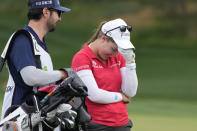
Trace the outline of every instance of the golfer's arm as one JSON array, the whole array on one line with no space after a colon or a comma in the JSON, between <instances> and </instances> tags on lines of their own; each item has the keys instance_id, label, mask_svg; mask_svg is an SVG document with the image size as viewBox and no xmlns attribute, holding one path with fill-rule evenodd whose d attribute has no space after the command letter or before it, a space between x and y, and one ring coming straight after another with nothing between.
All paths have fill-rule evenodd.
<instances>
[{"instance_id":1,"label":"golfer's arm","mask_svg":"<svg viewBox=\"0 0 197 131\"><path fill-rule=\"evenodd\" d=\"M25 83L26 84L30 86L40 86L48 84L53 83L61 79L62 75L61 77L61 72L59 71L44 71L40 69L38 69L34 66L27 66L23 68L22 68L20 72L21 76Z\"/></svg>"},{"instance_id":2,"label":"golfer's arm","mask_svg":"<svg viewBox=\"0 0 197 131\"><path fill-rule=\"evenodd\" d=\"M105 90L99 89L95 79L91 70L84 70L77 72L77 73L87 87L88 89L88 98L92 101L96 103L106 104L113 103L120 101L122 101L122 95L120 93L116 92L110 92Z\"/></svg>"},{"instance_id":3,"label":"golfer's arm","mask_svg":"<svg viewBox=\"0 0 197 131\"><path fill-rule=\"evenodd\" d=\"M136 94L138 85L138 81L136 71L136 64L134 63L132 64L127 64L126 67L124 67L120 69L122 78L122 83L121 87L122 91L126 96L130 97L134 97Z\"/></svg>"}]
</instances>

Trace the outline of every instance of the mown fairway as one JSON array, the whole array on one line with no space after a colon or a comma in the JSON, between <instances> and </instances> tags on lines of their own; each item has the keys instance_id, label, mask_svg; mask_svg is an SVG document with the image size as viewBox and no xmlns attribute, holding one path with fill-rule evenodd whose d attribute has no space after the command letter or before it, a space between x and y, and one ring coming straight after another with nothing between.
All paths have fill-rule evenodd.
<instances>
[{"instance_id":1,"label":"mown fairway","mask_svg":"<svg viewBox=\"0 0 197 131\"><path fill-rule=\"evenodd\" d=\"M148 100L135 99L132 104L130 104L128 109L129 111L130 118L134 121L134 125L133 130L136 131L186 131L184 130L191 131L196 131L197 129L197 124L196 126L197 120L197 112L196 114L197 107L196 102L181 101L171 100L164 100L146 99Z\"/></svg>"}]
</instances>

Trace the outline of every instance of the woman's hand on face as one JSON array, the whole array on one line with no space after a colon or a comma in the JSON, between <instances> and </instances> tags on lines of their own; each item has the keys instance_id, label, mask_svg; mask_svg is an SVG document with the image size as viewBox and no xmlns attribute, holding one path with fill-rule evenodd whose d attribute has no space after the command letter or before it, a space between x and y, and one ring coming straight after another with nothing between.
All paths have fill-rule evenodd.
<instances>
[{"instance_id":1,"label":"woman's hand on face","mask_svg":"<svg viewBox=\"0 0 197 131\"><path fill-rule=\"evenodd\" d=\"M126 104L130 103L131 102L131 98L127 97L124 93L120 92L122 96L122 101Z\"/></svg>"},{"instance_id":2,"label":"woman's hand on face","mask_svg":"<svg viewBox=\"0 0 197 131\"><path fill-rule=\"evenodd\" d=\"M119 51L123 56L126 61L127 64L135 63L135 54L133 50L134 49L126 49L118 48Z\"/></svg>"}]
</instances>

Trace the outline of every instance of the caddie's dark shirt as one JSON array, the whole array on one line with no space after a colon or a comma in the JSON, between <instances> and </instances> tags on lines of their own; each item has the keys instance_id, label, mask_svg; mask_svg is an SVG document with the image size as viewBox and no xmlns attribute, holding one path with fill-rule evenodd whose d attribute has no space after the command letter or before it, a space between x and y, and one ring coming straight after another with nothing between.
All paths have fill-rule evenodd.
<instances>
[{"instance_id":1,"label":"caddie's dark shirt","mask_svg":"<svg viewBox=\"0 0 197 131\"><path fill-rule=\"evenodd\" d=\"M12 105L17 104L21 104L27 100L31 98L32 94L32 87L25 84L20 74L21 69L22 69L27 66L36 66L34 55L33 53L31 44L29 38L23 34L22 34L18 36L17 36L15 40L12 42L14 42L12 48L12 49L8 57L8 59L7 61L10 72L14 80L15 84L15 88L12 100ZM33 30L32 28L26 25L24 28L26 30L30 32L35 38L38 43L43 49L47 51L46 43L41 41L37 35ZM12 87L8 88L7 89L8 92Z\"/></svg>"}]
</instances>

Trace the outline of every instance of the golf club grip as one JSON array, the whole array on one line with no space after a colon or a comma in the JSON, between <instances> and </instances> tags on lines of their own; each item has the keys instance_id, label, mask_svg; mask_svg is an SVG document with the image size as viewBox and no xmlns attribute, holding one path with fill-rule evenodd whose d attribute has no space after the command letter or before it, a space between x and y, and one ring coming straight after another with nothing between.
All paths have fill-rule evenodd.
<instances>
[{"instance_id":1,"label":"golf club grip","mask_svg":"<svg viewBox=\"0 0 197 131\"><path fill-rule=\"evenodd\" d=\"M53 89L53 91L52 91L43 98L40 102L41 105L45 105L43 104L48 100L49 96L50 96L54 93L52 92L56 92L54 91L61 87L68 85L72 80L74 78L70 77L69 77L67 78L61 82L58 86Z\"/></svg>"}]
</instances>

